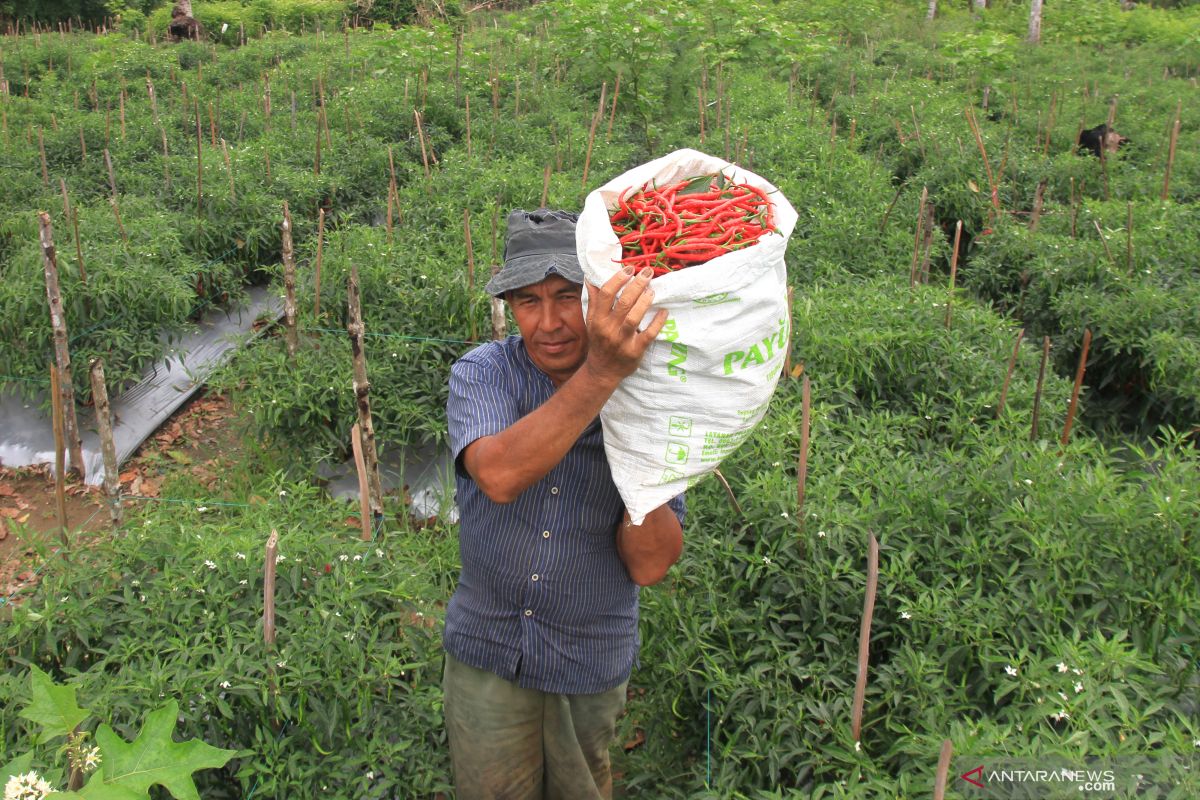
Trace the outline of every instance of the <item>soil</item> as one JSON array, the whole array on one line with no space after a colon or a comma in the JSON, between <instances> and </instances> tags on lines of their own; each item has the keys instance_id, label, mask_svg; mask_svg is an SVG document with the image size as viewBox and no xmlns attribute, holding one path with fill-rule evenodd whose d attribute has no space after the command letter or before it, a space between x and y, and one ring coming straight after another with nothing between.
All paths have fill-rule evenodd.
<instances>
[{"instance_id":1,"label":"soil","mask_svg":"<svg viewBox=\"0 0 1200 800\"><path fill-rule=\"evenodd\" d=\"M240 436L230 422L234 414L227 396L202 389L150 436L120 470L121 494L156 499L164 476L170 470L187 469L204 485L213 488L220 478L219 460L238 450ZM0 467L0 603L18 603L37 585L40 562L62 547L54 480L47 464L30 468L10 469ZM85 486L71 475L65 489L68 540L77 543L108 528L110 521L102 487ZM131 500L127 503L149 502L145 500Z\"/></svg>"}]
</instances>

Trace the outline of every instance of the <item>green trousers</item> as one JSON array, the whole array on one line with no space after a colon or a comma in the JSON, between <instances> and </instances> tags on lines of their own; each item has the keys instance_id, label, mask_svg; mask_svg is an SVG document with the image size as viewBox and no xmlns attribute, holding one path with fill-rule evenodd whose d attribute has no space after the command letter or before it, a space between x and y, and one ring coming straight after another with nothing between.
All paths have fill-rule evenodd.
<instances>
[{"instance_id":1,"label":"green trousers","mask_svg":"<svg viewBox=\"0 0 1200 800\"><path fill-rule=\"evenodd\" d=\"M443 681L445 718L450 746L457 800L611 800L612 778L609 752L617 718L625 706L626 683L603 693L588 695L556 695L520 687L488 672L464 664L447 654Z\"/></svg>"}]
</instances>

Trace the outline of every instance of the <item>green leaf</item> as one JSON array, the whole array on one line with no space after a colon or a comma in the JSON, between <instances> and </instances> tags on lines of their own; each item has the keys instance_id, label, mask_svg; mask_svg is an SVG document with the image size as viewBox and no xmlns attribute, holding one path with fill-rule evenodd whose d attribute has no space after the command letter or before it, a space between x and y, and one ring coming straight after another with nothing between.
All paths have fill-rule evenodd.
<instances>
[{"instance_id":1,"label":"green leaf","mask_svg":"<svg viewBox=\"0 0 1200 800\"><path fill-rule=\"evenodd\" d=\"M196 770L221 767L236 755L236 751L215 748L197 739L179 743L174 742L172 737L178 713L178 705L174 700L149 714L138 736L133 743L124 742L108 725L101 725L96 734L96 741L103 754L102 767L105 784L117 784L138 793L145 793L154 784L162 785L178 800L201 800L190 774Z\"/></svg>"},{"instance_id":2,"label":"green leaf","mask_svg":"<svg viewBox=\"0 0 1200 800\"><path fill-rule=\"evenodd\" d=\"M31 752L18 757L0 768L0 788L4 787L10 778L16 775L28 772L30 769L33 753Z\"/></svg>"},{"instance_id":3,"label":"green leaf","mask_svg":"<svg viewBox=\"0 0 1200 800\"><path fill-rule=\"evenodd\" d=\"M58 792L49 794L45 800L147 800L148 796L146 791L139 792L118 783L106 783L101 772L96 772L85 786L78 792Z\"/></svg>"},{"instance_id":4,"label":"green leaf","mask_svg":"<svg viewBox=\"0 0 1200 800\"><path fill-rule=\"evenodd\" d=\"M41 725L43 730L36 738L37 744L57 737L64 736L71 732L88 716L88 712L78 706L75 699L76 687L56 684L47 674L35 666L31 666L31 692L32 698L30 704L20 712L20 716Z\"/></svg>"}]
</instances>

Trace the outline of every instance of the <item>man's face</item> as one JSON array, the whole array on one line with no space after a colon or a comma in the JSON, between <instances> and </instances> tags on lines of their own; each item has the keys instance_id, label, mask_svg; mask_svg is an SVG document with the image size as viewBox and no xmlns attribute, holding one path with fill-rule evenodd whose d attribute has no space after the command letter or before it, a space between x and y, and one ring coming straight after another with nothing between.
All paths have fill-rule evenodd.
<instances>
[{"instance_id":1,"label":"man's face","mask_svg":"<svg viewBox=\"0 0 1200 800\"><path fill-rule=\"evenodd\" d=\"M507 292L506 297L529 354L536 366L548 375L556 385L561 385L583 364L587 353L587 332L582 306L583 287L557 275L551 275L539 283Z\"/></svg>"}]
</instances>

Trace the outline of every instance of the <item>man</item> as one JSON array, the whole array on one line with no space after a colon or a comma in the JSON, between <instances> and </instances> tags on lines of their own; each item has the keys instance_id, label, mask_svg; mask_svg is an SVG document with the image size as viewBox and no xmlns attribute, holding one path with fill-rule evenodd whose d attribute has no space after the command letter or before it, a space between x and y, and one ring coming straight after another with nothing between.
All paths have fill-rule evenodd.
<instances>
[{"instance_id":1,"label":"man","mask_svg":"<svg viewBox=\"0 0 1200 800\"><path fill-rule=\"evenodd\" d=\"M451 367L448 416L460 518L461 575L445 619L445 714L458 799L598 800L611 797L612 782L608 750L637 652L638 586L659 582L682 551L682 497L651 512L640 526L630 525L607 465L598 413L621 380L633 372L667 318L661 309L642 332L637 328L653 301L649 269L636 276L622 271L600 288L589 285L587 320L581 308L585 281L576 255L574 214L545 211L509 215L504 266L486 288L508 302L521 335L476 347Z\"/></svg>"}]
</instances>

